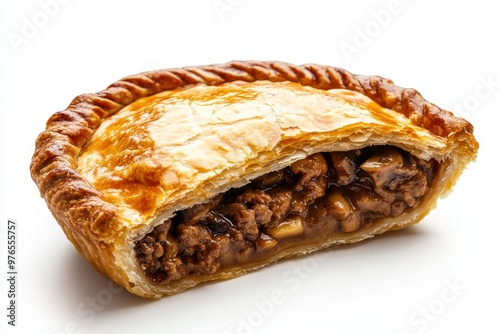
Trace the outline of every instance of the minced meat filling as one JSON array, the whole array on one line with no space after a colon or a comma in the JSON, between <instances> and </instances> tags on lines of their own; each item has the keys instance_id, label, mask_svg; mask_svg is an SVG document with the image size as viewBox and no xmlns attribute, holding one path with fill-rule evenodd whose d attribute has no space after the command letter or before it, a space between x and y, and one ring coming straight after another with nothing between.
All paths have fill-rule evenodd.
<instances>
[{"instance_id":1,"label":"minced meat filling","mask_svg":"<svg viewBox=\"0 0 500 334\"><path fill-rule=\"evenodd\" d=\"M405 210L418 206L420 199L427 193L437 167L436 160L425 161L397 148L389 146L380 146L345 152L316 153L285 168L262 176L242 188L232 189L206 202L181 211L136 242L135 249L140 266L153 281L162 284L177 280L188 274L213 273L220 268L261 259L271 252L307 237L319 238L337 233L351 233L371 225L376 218L401 215Z\"/></svg>"}]
</instances>

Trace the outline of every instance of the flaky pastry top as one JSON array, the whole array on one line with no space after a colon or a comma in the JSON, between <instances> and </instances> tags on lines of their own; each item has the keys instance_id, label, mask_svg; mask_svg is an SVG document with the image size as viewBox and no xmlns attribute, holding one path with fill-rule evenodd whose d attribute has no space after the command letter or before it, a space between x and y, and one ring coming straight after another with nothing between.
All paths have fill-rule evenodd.
<instances>
[{"instance_id":1,"label":"flaky pastry top","mask_svg":"<svg viewBox=\"0 0 500 334\"><path fill-rule=\"evenodd\" d=\"M331 149L333 133L338 132L337 145L343 141L358 142L363 146L375 126L387 128L385 135L397 134L403 142L418 137L428 143L430 149L412 152L427 160L431 149L440 150L446 146L445 140L414 124L403 115L381 106L360 93L343 89L322 90L290 82L276 83L265 81L227 83L219 86L202 85L163 92L137 100L102 122L78 158L78 170L102 195L104 200L117 206L130 226L146 225L161 212L170 208L184 208L209 199L216 194L241 185L262 174L279 169L326 146ZM357 126L363 130L341 136ZM248 179L240 179L245 174Z\"/></svg>"}]
</instances>

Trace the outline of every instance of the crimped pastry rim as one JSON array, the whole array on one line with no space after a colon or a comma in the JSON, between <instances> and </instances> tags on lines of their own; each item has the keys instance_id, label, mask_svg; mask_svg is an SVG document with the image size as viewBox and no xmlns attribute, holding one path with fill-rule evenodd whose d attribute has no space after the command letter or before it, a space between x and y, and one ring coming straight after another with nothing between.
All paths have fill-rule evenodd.
<instances>
[{"instance_id":1,"label":"crimped pastry rim","mask_svg":"<svg viewBox=\"0 0 500 334\"><path fill-rule=\"evenodd\" d=\"M355 91L364 94L383 107L393 110L407 117L414 124L426 129L435 135L446 138L463 134L472 138L473 128L470 123L427 101L416 90L397 86L391 80L376 76L355 75L343 69L329 66L310 64L297 66L282 62L236 61L223 64L151 71L126 77L112 84L107 88L95 94L84 94L76 97L66 109L54 114L48 121L45 130L38 137L30 168L32 176L53 215L77 249L96 269L108 277L127 285L122 276L112 271L106 263L113 262L114 239L125 232L124 226L120 223L120 214L116 206L105 201L89 182L77 172L77 160L80 152L104 119L114 114L124 107L141 98L156 94L163 91L199 84L216 86L227 82L267 80L272 81L289 81L324 90L339 88ZM477 145L474 140L469 140L473 145ZM101 255L96 259L96 253Z\"/></svg>"}]
</instances>

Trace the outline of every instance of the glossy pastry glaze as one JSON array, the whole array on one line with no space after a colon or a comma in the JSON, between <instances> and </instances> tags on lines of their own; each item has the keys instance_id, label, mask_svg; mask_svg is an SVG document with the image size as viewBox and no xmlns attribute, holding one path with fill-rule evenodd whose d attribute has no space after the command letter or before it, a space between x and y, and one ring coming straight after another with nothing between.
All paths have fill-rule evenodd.
<instances>
[{"instance_id":1,"label":"glossy pastry glaze","mask_svg":"<svg viewBox=\"0 0 500 334\"><path fill-rule=\"evenodd\" d=\"M312 136L363 123L367 131L350 135L350 141L364 141L370 134L370 124L379 125L387 123L408 132L431 138L430 134L413 125L402 116L381 107L363 95L355 92L344 90L323 91L293 83L273 83L265 82L233 83L216 87L200 86L189 89L169 91L139 100L123 109L117 114L104 121L80 156L78 166L79 170L104 197L108 201L123 209L132 220L140 221L155 213L165 198L173 199L178 194L195 190L188 187L199 185L203 187L213 178L221 177L228 165L248 165L248 160L255 159L255 165L246 167L249 173L263 173L259 161L274 149L278 142L295 141L302 135ZM228 176L227 183L234 182L234 176ZM197 201L209 199L202 195Z\"/></svg>"}]
</instances>

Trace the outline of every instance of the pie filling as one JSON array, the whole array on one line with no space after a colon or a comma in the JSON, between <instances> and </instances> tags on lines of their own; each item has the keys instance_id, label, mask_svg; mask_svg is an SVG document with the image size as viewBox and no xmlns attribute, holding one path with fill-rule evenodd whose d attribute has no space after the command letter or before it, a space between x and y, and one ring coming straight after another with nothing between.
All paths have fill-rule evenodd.
<instances>
[{"instance_id":1,"label":"pie filling","mask_svg":"<svg viewBox=\"0 0 500 334\"><path fill-rule=\"evenodd\" d=\"M209 201L178 212L174 217L155 227L152 231L136 242L134 249L141 268L150 279L158 284L165 284L182 278L187 275L208 274L218 270L258 262L288 247L348 234L371 226L377 218L395 217L419 205L421 199L428 191L438 165L437 160L424 161L398 148L390 146L374 146L359 150L313 154L281 170L269 173L254 180L248 185L219 195Z\"/></svg>"}]
</instances>

